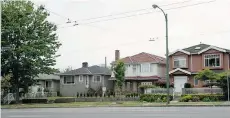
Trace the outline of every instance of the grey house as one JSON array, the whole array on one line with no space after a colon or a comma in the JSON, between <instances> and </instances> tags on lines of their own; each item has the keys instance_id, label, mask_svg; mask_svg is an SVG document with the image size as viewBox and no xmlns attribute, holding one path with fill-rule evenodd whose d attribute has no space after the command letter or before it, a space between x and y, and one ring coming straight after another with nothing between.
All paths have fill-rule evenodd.
<instances>
[{"instance_id":1,"label":"grey house","mask_svg":"<svg viewBox=\"0 0 230 118\"><path fill-rule=\"evenodd\" d=\"M66 72L60 74L60 94L63 96L76 96L77 93L87 93L90 88L95 90L96 91L102 87L106 87L107 90L112 89L113 89L113 82L108 80L111 76L111 72L108 68L97 66L92 66L88 67L88 63L87 62L83 62L85 63L82 63L82 67L77 69Z\"/></svg>"},{"instance_id":2,"label":"grey house","mask_svg":"<svg viewBox=\"0 0 230 118\"><path fill-rule=\"evenodd\" d=\"M33 78L37 81L37 85L38 85L44 88L45 89L50 91L51 92L59 92L60 90L60 79L59 75L55 74L49 74L51 75L45 74L39 74L38 77Z\"/></svg>"}]
</instances>

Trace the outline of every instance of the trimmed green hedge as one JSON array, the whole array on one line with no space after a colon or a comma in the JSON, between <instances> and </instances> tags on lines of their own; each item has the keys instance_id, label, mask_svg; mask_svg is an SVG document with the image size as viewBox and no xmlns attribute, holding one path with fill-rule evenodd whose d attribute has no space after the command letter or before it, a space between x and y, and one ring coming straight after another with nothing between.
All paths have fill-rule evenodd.
<instances>
[{"instance_id":1,"label":"trimmed green hedge","mask_svg":"<svg viewBox=\"0 0 230 118\"><path fill-rule=\"evenodd\" d=\"M142 94L140 97L140 101L153 102L166 102L167 100L167 95L165 94ZM170 101L174 98L172 97L174 96L170 95Z\"/></svg>"},{"instance_id":2,"label":"trimmed green hedge","mask_svg":"<svg viewBox=\"0 0 230 118\"><path fill-rule=\"evenodd\" d=\"M186 95L182 95L180 99L180 102L190 102L188 101L196 102L200 101L205 102L220 101L224 101L224 95L210 94L188 94Z\"/></svg>"},{"instance_id":3,"label":"trimmed green hedge","mask_svg":"<svg viewBox=\"0 0 230 118\"><path fill-rule=\"evenodd\" d=\"M137 93L127 93L129 94L124 95L129 98L130 97L138 97L140 95Z\"/></svg>"},{"instance_id":4,"label":"trimmed green hedge","mask_svg":"<svg viewBox=\"0 0 230 118\"><path fill-rule=\"evenodd\" d=\"M48 101L48 99L22 99L22 103L47 103Z\"/></svg>"}]
</instances>

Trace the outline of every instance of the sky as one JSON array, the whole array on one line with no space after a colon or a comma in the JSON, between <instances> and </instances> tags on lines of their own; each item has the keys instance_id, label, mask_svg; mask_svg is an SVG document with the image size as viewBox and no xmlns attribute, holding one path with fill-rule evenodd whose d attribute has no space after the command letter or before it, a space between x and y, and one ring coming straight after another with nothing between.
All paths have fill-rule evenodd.
<instances>
[{"instance_id":1,"label":"sky","mask_svg":"<svg viewBox=\"0 0 230 118\"><path fill-rule=\"evenodd\" d=\"M107 58L107 66L115 59L115 50L120 50L121 57L131 56L143 52L145 52L165 57L166 48L165 35L165 20L163 14L157 9L153 9L151 5L156 4L162 8L168 14L169 34L169 52L195 45L200 43L200 42L224 48L230 49L230 0L160 0L34 0L33 2L37 5L43 4L50 14L48 20L58 25L57 33L58 39L62 44L57 53L61 55L57 60L56 68L64 69L70 66L74 69L82 67L82 62L88 62L89 66L103 64L106 56ZM75 20L80 25L73 26L74 22ZM66 23L69 18L73 23ZM96 19L94 18L102 16L108 16ZM148 41L153 38L156 41Z\"/></svg>"}]
</instances>

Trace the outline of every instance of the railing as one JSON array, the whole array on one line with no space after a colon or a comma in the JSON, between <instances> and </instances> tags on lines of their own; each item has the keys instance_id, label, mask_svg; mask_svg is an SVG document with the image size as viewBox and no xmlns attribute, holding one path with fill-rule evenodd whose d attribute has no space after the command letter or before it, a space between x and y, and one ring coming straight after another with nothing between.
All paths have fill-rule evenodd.
<instances>
[{"instance_id":1,"label":"railing","mask_svg":"<svg viewBox=\"0 0 230 118\"><path fill-rule=\"evenodd\" d=\"M42 98L53 97L57 97L57 92L35 92L37 93L34 92L32 93L26 93L23 98L25 99L38 98Z\"/></svg>"},{"instance_id":2,"label":"railing","mask_svg":"<svg viewBox=\"0 0 230 118\"><path fill-rule=\"evenodd\" d=\"M223 94L223 92L221 88L183 88L182 90L182 94Z\"/></svg>"},{"instance_id":3,"label":"railing","mask_svg":"<svg viewBox=\"0 0 230 118\"><path fill-rule=\"evenodd\" d=\"M165 88L146 88L144 93L147 94L167 94L167 89ZM170 88L169 91L170 94L173 94L174 89L172 88Z\"/></svg>"}]
</instances>

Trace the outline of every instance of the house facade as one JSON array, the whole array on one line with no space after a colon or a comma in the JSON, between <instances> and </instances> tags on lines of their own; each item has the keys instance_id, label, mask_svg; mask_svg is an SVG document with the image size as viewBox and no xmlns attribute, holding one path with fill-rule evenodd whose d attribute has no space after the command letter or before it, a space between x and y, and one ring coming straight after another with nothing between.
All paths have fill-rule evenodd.
<instances>
[{"instance_id":1,"label":"house facade","mask_svg":"<svg viewBox=\"0 0 230 118\"><path fill-rule=\"evenodd\" d=\"M188 83L192 84L195 88L204 87L202 86L208 82L206 81L201 81L193 78L200 71L206 68L208 68L216 72L223 72L229 70L230 64L230 50L210 45L206 44L199 44L184 49L178 50L175 51L169 54L170 72L169 71L170 77L170 82L174 84L175 91L178 92L182 92L182 88L184 88L184 83Z\"/></svg>"},{"instance_id":2,"label":"house facade","mask_svg":"<svg viewBox=\"0 0 230 118\"><path fill-rule=\"evenodd\" d=\"M77 69L66 72L60 74L60 94L63 96L76 96L77 93L87 93L89 89L92 89L96 91L104 87L108 90L111 89L113 89L113 85L112 81L107 80L111 77L111 72L108 68L97 66L92 66L88 67L88 63L87 62L83 62L82 65L82 67Z\"/></svg>"},{"instance_id":3,"label":"house facade","mask_svg":"<svg viewBox=\"0 0 230 118\"><path fill-rule=\"evenodd\" d=\"M125 73L125 82L123 86L123 90L131 91L133 92L137 92L141 91L137 88L141 85L151 85L160 80L163 80L165 77L165 58L147 53L143 52L132 56L130 56L120 59L120 54L119 50L116 50L115 53L115 62L112 63L112 66L114 66L116 61L118 60L123 61L125 65L126 70ZM116 79L113 72L110 80L111 80L115 81Z\"/></svg>"},{"instance_id":4,"label":"house facade","mask_svg":"<svg viewBox=\"0 0 230 118\"><path fill-rule=\"evenodd\" d=\"M44 88L44 90L51 92L60 92L60 79L59 75L55 74L48 74L50 75L46 74L38 74L38 77L33 78L37 81L36 85L40 87Z\"/></svg>"}]
</instances>

